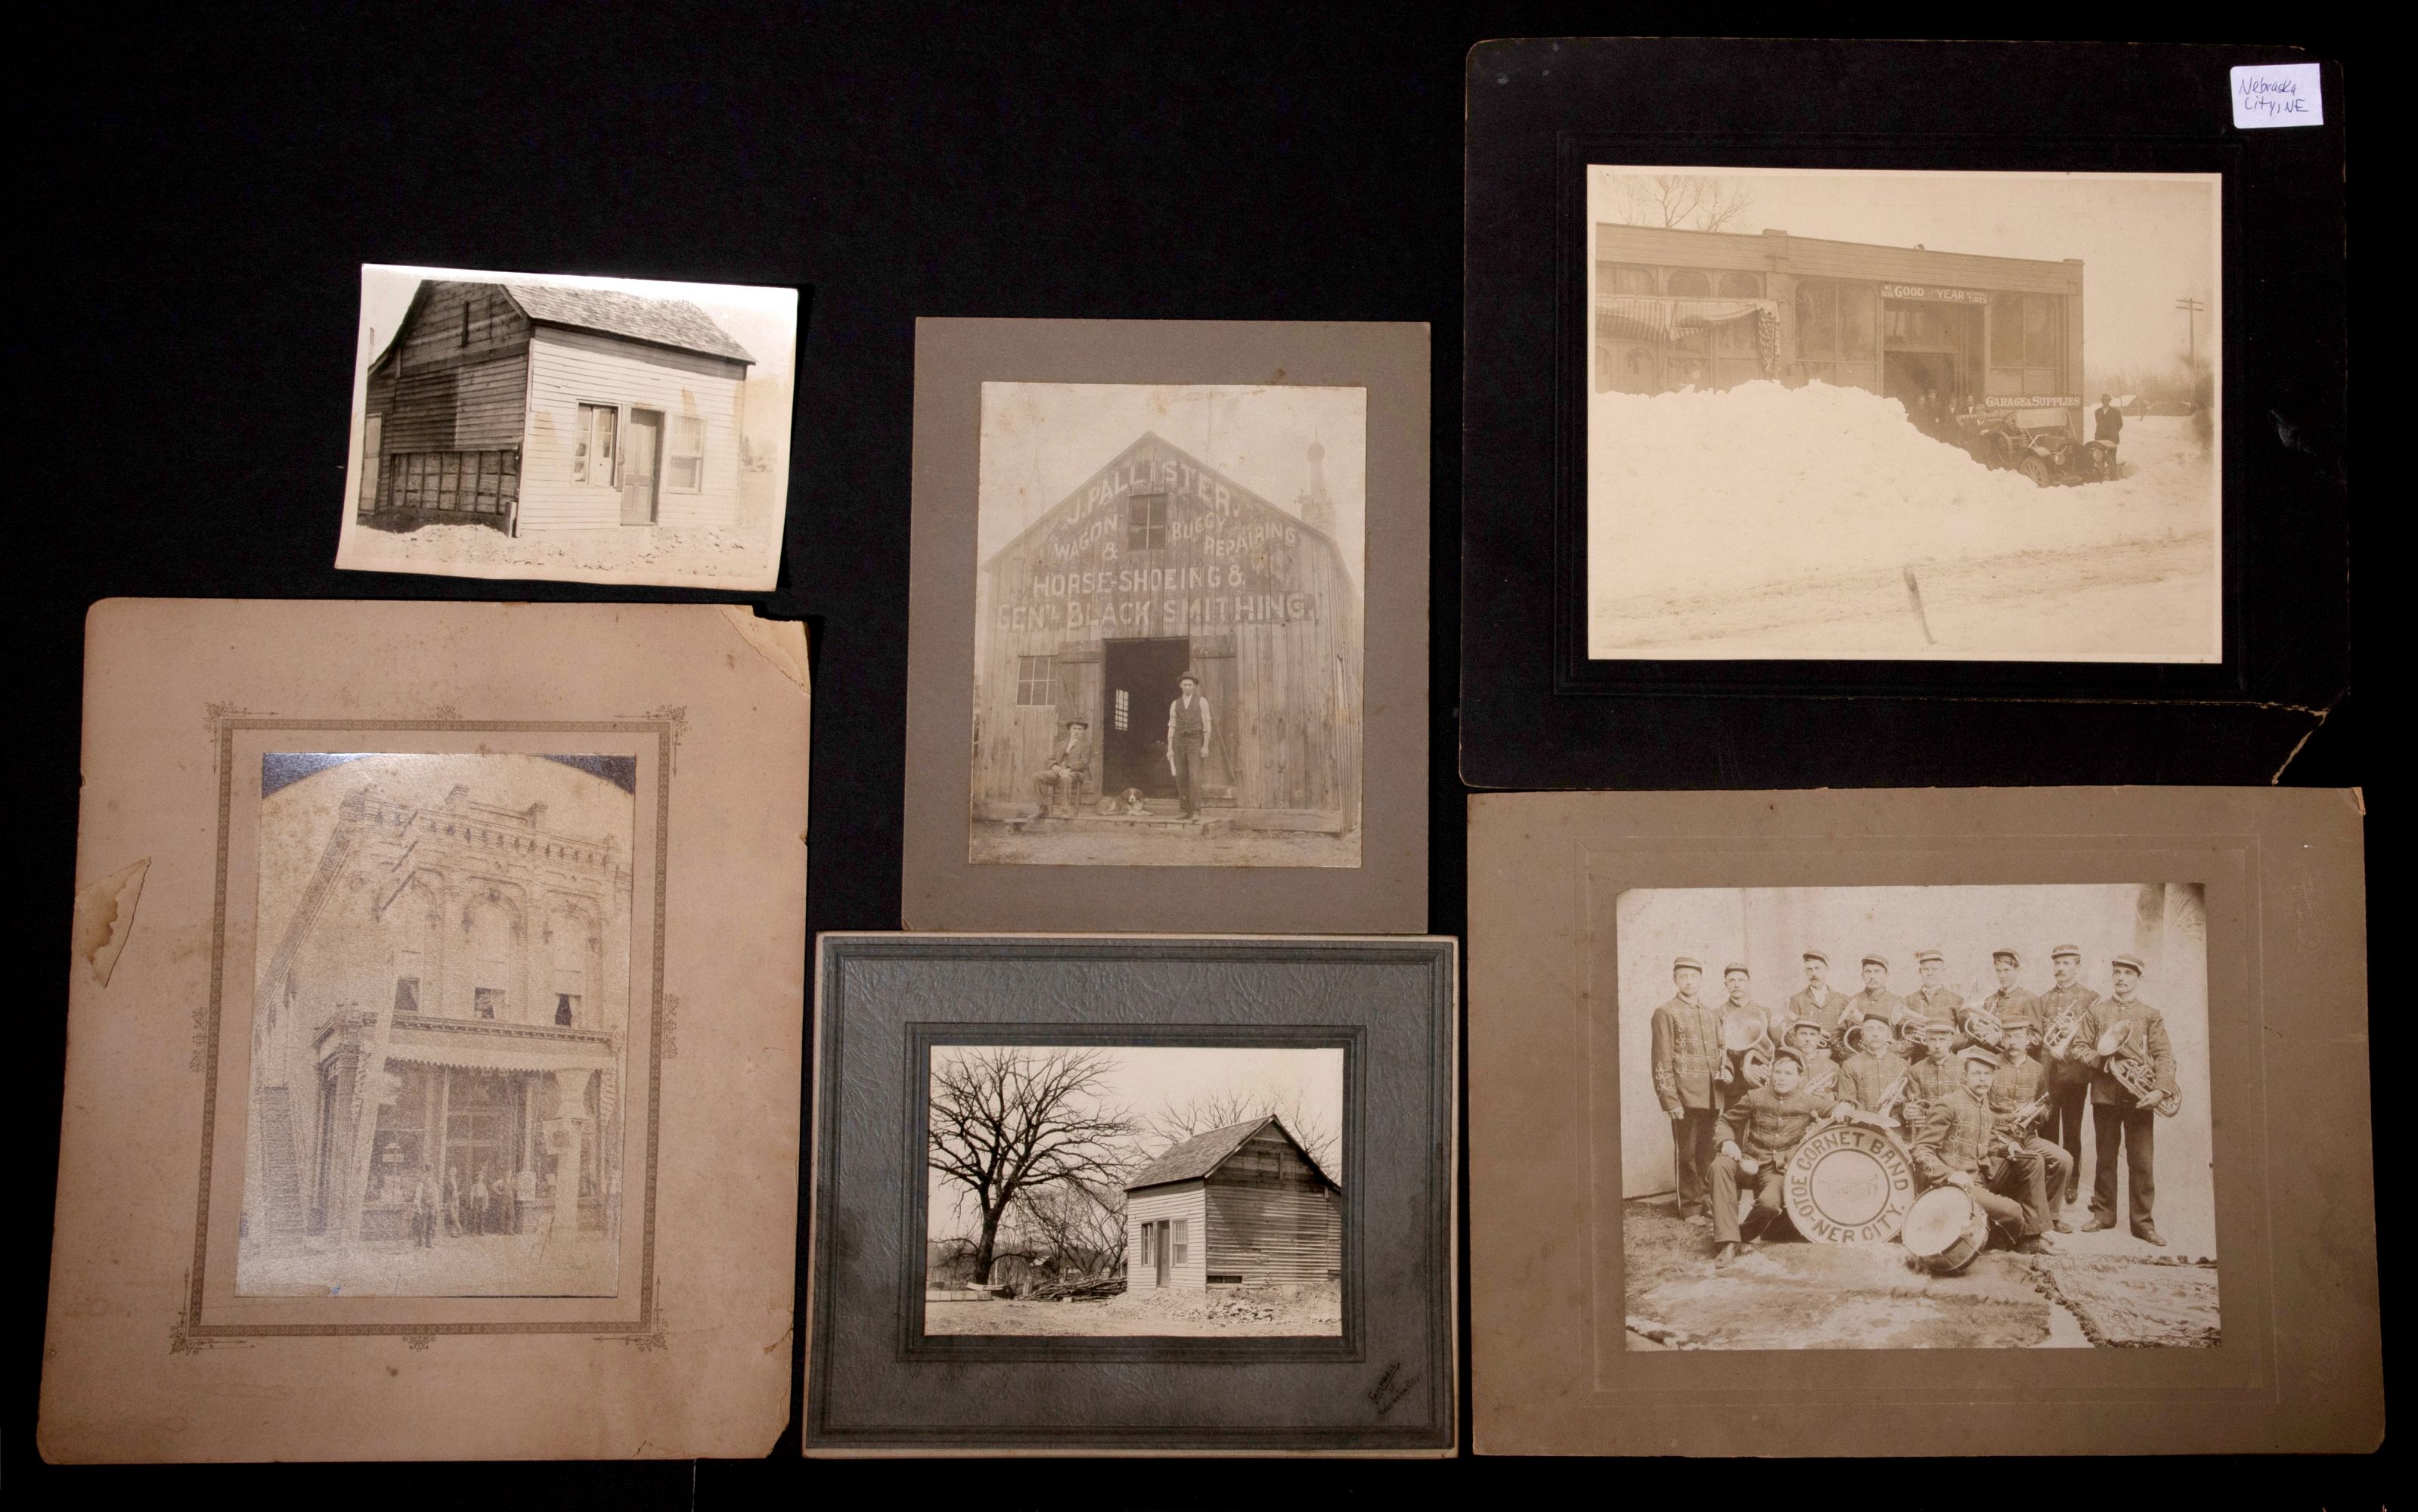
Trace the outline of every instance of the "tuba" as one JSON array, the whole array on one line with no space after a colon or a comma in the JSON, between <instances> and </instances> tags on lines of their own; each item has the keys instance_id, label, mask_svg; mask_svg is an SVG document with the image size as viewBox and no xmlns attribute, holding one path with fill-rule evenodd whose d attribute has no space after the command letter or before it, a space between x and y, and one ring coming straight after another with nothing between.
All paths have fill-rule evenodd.
<instances>
[{"instance_id":1,"label":"tuba","mask_svg":"<svg viewBox=\"0 0 2418 1512\"><path fill-rule=\"evenodd\" d=\"M1966 1009L1960 1021L1960 1028L1967 1038L1996 1052L2005 1049L2003 1024L1984 1002L1975 1001Z\"/></svg>"},{"instance_id":2,"label":"tuba","mask_svg":"<svg viewBox=\"0 0 2418 1512\"><path fill-rule=\"evenodd\" d=\"M2083 1014L2079 1005L2069 1001L2059 1008L2048 1025L2043 1043L2043 1054L2053 1061L2070 1061L2075 1059L2074 1047L2083 1029Z\"/></svg>"},{"instance_id":3,"label":"tuba","mask_svg":"<svg viewBox=\"0 0 2418 1512\"><path fill-rule=\"evenodd\" d=\"M2181 1108L2180 1090L2159 1088L2154 1068L2147 1056L2133 1041L2130 1022L2119 1022L2103 1034L2095 1046L2106 1070L2135 1103L2165 1117L2177 1117Z\"/></svg>"}]
</instances>

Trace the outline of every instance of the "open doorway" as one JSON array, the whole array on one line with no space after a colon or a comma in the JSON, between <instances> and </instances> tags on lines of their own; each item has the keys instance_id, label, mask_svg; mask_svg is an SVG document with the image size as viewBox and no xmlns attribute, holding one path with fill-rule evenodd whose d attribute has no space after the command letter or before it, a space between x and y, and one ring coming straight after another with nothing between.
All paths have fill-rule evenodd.
<instances>
[{"instance_id":1,"label":"open doorway","mask_svg":"<svg viewBox=\"0 0 2418 1512\"><path fill-rule=\"evenodd\" d=\"M1111 639L1103 642L1102 741L1103 794L1115 795L1135 787L1148 798L1174 798L1177 787L1167 758L1167 710L1181 693L1180 680L1189 666L1190 642L1186 637Z\"/></svg>"},{"instance_id":2,"label":"open doorway","mask_svg":"<svg viewBox=\"0 0 2418 1512\"><path fill-rule=\"evenodd\" d=\"M1949 351L1890 350L1884 355L1883 397L1898 399L1916 426L1928 432L1941 429L1966 389L1959 355Z\"/></svg>"}]
</instances>

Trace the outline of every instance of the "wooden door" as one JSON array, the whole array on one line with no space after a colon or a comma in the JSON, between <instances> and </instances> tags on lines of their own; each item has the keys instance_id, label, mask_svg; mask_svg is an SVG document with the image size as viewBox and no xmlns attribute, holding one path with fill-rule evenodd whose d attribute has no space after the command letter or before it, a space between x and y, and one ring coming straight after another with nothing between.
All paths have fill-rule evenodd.
<instances>
[{"instance_id":1,"label":"wooden door","mask_svg":"<svg viewBox=\"0 0 2418 1512\"><path fill-rule=\"evenodd\" d=\"M623 443L621 524L626 525L650 525L655 522L664 436L664 416L658 411L633 408Z\"/></svg>"},{"instance_id":2,"label":"wooden door","mask_svg":"<svg viewBox=\"0 0 2418 1512\"><path fill-rule=\"evenodd\" d=\"M380 478L383 416L373 414L365 418L359 503L362 512L373 512L377 507Z\"/></svg>"},{"instance_id":3,"label":"wooden door","mask_svg":"<svg viewBox=\"0 0 2418 1512\"><path fill-rule=\"evenodd\" d=\"M1233 637L1197 637L1191 644L1190 666L1200 678L1201 694L1209 702L1212 719L1210 750L1202 768L1201 800L1203 805L1232 806L1236 803L1242 710L1236 706L1240 691Z\"/></svg>"},{"instance_id":4,"label":"wooden door","mask_svg":"<svg viewBox=\"0 0 2418 1512\"><path fill-rule=\"evenodd\" d=\"M1160 1220L1152 1225L1155 1230L1155 1285L1161 1289L1167 1288L1171 1281L1171 1223L1167 1220Z\"/></svg>"}]
</instances>

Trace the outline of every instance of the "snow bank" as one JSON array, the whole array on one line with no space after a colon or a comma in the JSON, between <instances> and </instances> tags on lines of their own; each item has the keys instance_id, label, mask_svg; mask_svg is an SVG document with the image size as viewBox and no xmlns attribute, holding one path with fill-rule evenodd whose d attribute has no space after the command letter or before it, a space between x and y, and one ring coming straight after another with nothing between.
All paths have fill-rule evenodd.
<instances>
[{"instance_id":1,"label":"snow bank","mask_svg":"<svg viewBox=\"0 0 2418 1512\"><path fill-rule=\"evenodd\" d=\"M2212 533L2217 518L2213 459L2200 452L2185 419L2133 419L2120 454L2132 474L2109 483L2040 488L2014 472L1987 468L1958 448L1917 432L1899 403L1858 389L1758 381L1725 390L1595 395L1590 415L1589 585L1591 601L1710 597L1778 587L1796 580L2092 545L2160 541Z\"/></svg>"}]
</instances>

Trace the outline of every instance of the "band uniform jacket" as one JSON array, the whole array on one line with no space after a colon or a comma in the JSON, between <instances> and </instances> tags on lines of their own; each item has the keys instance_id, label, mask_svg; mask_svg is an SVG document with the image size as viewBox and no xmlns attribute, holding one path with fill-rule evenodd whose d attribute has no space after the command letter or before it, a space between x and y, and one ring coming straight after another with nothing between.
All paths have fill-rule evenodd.
<instances>
[{"instance_id":1,"label":"band uniform jacket","mask_svg":"<svg viewBox=\"0 0 2418 1512\"><path fill-rule=\"evenodd\" d=\"M1961 1085L1962 1077L1954 1059L1937 1060L1927 1055L1911 1064L1905 1095L1908 1099L1928 1105L1936 1103Z\"/></svg>"},{"instance_id":2,"label":"band uniform jacket","mask_svg":"<svg viewBox=\"0 0 2418 1512\"><path fill-rule=\"evenodd\" d=\"M1909 1065L1905 1059L1891 1052L1874 1053L1859 1051L1853 1054L1841 1065L1837 1089L1840 1097L1867 1112L1877 1112L1879 1099L1901 1076L1906 1075Z\"/></svg>"},{"instance_id":3,"label":"band uniform jacket","mask_svg":"<svg viewBox=\"0 0 2418 1512\"><path fill-rule=\"evenodd\" d=\"M1784 1096L1767 1085L1753 1089L1739 1096L1722 1116L1715 1128L1715 1146L1735 1139L1745 1157L1775 1165L1788 1158L1813 1122L1838 1106L1836 1096L1801 1086Z\"/></svg>"},{"instance_id":4,"label":"band uniform jacket","mask_svg":"<svg viewBox=\"0 0 2418 1512\"><path fill-rule=\"evenodd\" d=\"M2120 1023L2131 1023L2130 1047L2148 1055L2154 1071L2154 1085L2162 1092L2173 1091L2177 1087L2175 1060L2161 1013L2138 998L2128 1003L2104 997L2092 1008L2092 1022L2087 1029L2095 1046L2097 1037ZM2139 1107L2104 1065L2097 1067L2090 1086L2090 1100L2095 1104L2109 1104L2127 1108Z\"/></svg>"},{"instance_id":5,"label":"band uniform jacket","mask_svg":"<svg viewBox=\"0 0 2418 1512\"><path fill-rule=\"evenodd\" d=\"M2096 992L2078 984L2071 987L2055 986L2035 1000L2034 1009L2040 1027L2036 1042L2042 1058L2048 1065L2051 1082L2060 1085L2072 1085L2093 1080L2094 1069L2088 1061L2078 1059L2058 1059L2048 1056L2047 1032L2062 1009L2070 1003L2081 1012L2082 1028L2075 1042L2078 1048L2088 1048L2094 1045L2097 1033L2094 1008L2101 1000Z\"/></svg>"},{"instance_id":6,"label":"band uniform jacket","mask_svg":"<svg viewBox=\"0 0 2418 1512\"><path fill-rule=\"evenodd\" d=\"M1933 1102L1912 1143L1912 1158L1925 1188L1944 1184L1951 1174L1961 1172L1980 1177L1989 1158L1995 1122L1990 1107L1961 1085Z\"/></svg>"},{"instance_id":7,"label":"band uniform jacket","mask_svg":"<svg viewBox=\"0 0 2418 1512\"><path fill-rule=\"evenodd\" d=\"M1841 1022L1851 1025L1866 1017L1875 1017L1894 1028L1906 1012L1905 999L1886 990L1876 993L1866 988L1849 997L1841 1016Z\"/></svg>"},{"instance_id":8,"label":"band uniform jacket","mask_svg":"<svg viewBox=\"0 0 2418 1512\"><path fill-rule=\"evenodd\" d=\"M1833 1060L1844 1058L1844 1048L1840 1043L1840 1028L1844 1012L1852 999L1835 989L1826 987L1824 999L1817 1003L1810 990L1802 990L1791 996L1785 1006L1786 1025L1792 1025L1800 1021L1810 1020L1819 1025L1831 1043Z\"/></svg>"},{"instance_id":9,"label":"band uniform jacket","mask_svg":"<svg viewBox=\"0 0 2418 1512\"><path fill-rule=\"evenodd\" d=\"M1912 1015L1933 1021L1941 1022L1961 1030L1960 1018L1964 1004L1962 997L1951 990L1944 989L1919 989L1905 998L1905 1007Z\"/></svg>"},{"instance_id":10,"label":"band uniform jacket","mask_svg":"<svg viewBox=\"0 0 2418 1512\"><path fill-rule=\"evenodd\" d=\"M1714 1107L1715 1069L1723 1060L1719 1011L1699 1000L1693 1002L1675 996L1656 1009L1651 1016L1651 1061L1657 1095L1666 1112Z\"/></svg>"},{"instance_id":11,"label":"band uniform jacket","mask_svg":"<svg viewBox=\"0 0 2418 1512\"><path fill-rule=\"evenodd\" d=\"M2040 1017L2039 998L2025 989L2018 987L2011 989L2001 988L1982 1000L1979 1006L1996 1017L2002 1027L2019 1022L2031 1024L2034 1030L2032 1044L2035 1055L2041 1043L2044 1021Z\"/></svg>"},{"instance_id":12,"label":"band uniform jacket","mask_svg":"<svg viewBox=\"0 0 2418 1512\"><path fill-rule=\"evenodd\" d=\"M2042 1096L2047 1086L2047 1074L2044 1068L2028 1057L2012 1059L1994 1072L1989 1092L1989 1102L1994 1117L2002 1125L2011 1124L2014 1116L2023 1106Z\"/></svg>"}]
</instances>

